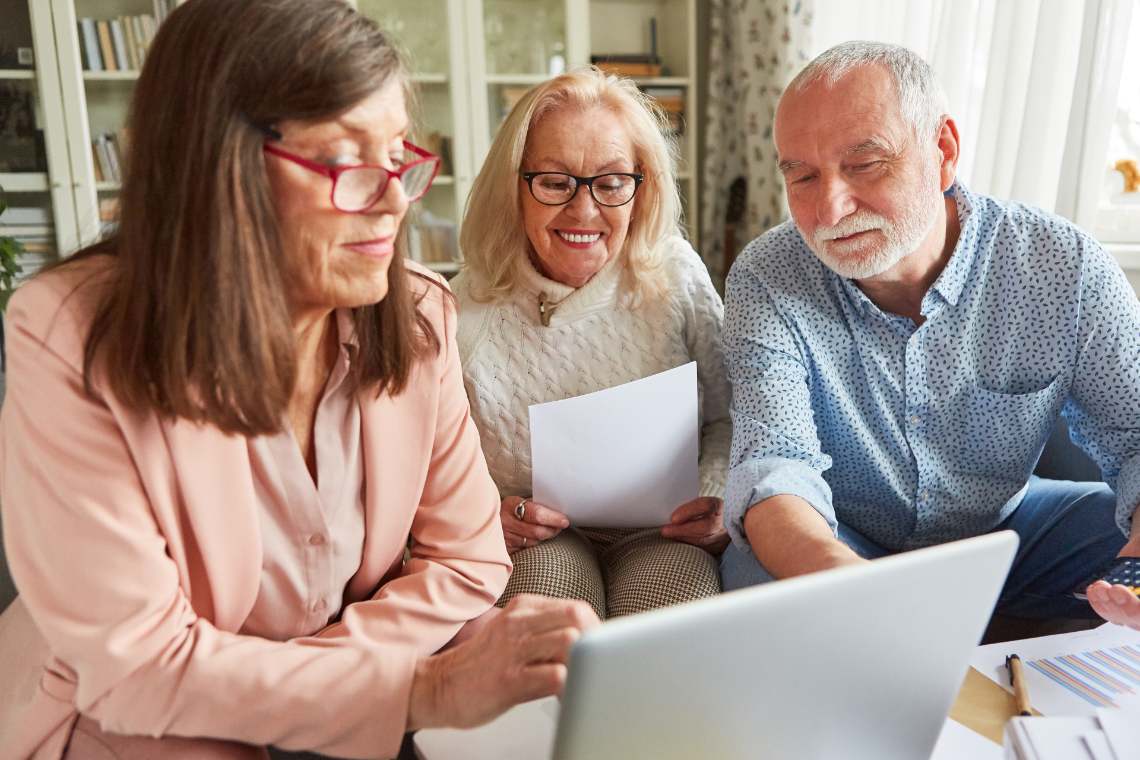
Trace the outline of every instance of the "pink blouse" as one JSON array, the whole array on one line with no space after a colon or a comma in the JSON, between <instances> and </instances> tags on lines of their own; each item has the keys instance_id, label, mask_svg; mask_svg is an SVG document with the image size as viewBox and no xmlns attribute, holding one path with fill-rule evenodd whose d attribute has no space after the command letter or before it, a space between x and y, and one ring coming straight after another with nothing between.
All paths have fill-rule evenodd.
<instances>
[{"instance_id":1,"label":"pink blouse","mask_svg":"<svg viewBox=\"0 0 1140 760\"><path fill-rule=\"evenodd\" d=\"M360 408L354 395L346 390L345 382L356 346L348 311L336 311L339 352L317 408L313 431L317 476L315 484L291 428L287 424L280 433L248 439L248 447L263 547L262 572L257 599L240 632L281 641L317 633L340 614L347 585L359 568L365 539L360 421Z\"/></svg>"}]
</instances>

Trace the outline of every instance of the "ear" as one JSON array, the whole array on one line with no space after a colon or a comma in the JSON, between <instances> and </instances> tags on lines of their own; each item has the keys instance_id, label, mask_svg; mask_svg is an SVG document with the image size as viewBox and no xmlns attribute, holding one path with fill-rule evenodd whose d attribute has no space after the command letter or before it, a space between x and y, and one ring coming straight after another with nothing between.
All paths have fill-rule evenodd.
<instances>
[{"instance_id":1,"label":"ear","mask_svg":"<svg viewBox=\"0 0 1140 760\"><path fill-rule=\"evenodd\" d=\"M940 160L940 170L941 188L943 192L949 189L955 180L960 146L959 135L955 121L948 115L942 115L937 139L937 144Z\"/></svg>"}]
</instances>

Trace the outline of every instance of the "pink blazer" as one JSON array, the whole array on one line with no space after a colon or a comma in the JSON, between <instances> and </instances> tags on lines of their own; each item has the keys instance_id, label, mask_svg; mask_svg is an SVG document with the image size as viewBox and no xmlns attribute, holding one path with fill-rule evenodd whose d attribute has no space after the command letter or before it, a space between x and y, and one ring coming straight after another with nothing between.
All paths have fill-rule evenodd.
<instances>
[{"instance_id":1,"label":"pink blazer","mask_svg":"<svg viewBox=\"0 0 1140 760\"><path fill-rule=\"evenodd\" d=\"M445 343L439 356L418 366L406 391L397 397L361 394L367 533L361 566L349 585L343 619L314 636L281 643L238 634L257 596L263 558L245 438L124 408L97 380L93 399L82 390L82 350L96 287L76 287L85 277L71 269L38 278L18 290L7 311L8 389L0 420L0 497L7 554L22 597L0 620L0 757L59 758L79 712L96 720L105 731L125 734L203 736L353 757L395 756L402 738L415 662L447 643L465 622L487 611L503 590L511 568L498 517L498 496L487 470L466 400L455 341L455 314L449 299L430 286L421 305ZM96 260L84 266L95 278L107 263ZM409 535L415 539L409 560L401 561Z\"/></svg>"}]
</instances>

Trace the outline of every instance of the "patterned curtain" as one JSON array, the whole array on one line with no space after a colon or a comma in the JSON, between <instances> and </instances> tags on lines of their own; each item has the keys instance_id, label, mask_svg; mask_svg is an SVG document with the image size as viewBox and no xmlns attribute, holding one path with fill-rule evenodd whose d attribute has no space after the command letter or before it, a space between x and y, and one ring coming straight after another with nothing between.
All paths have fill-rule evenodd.
<instances>
[{"instance_id":1,"label":"patterned curtain","mask_svg":"<svg viewBox=\"0 0 1140 760\"><path fill-rule=\"evenodd\" d=\"M709 66L705 140L706 153L703 171L700 250L715 282L722 282L734 257L745 244L786 217L785 203L772 140L772 125L777 99L789 80L809 59L813 0L709 0Z\"/></svg>"}]
</instances>

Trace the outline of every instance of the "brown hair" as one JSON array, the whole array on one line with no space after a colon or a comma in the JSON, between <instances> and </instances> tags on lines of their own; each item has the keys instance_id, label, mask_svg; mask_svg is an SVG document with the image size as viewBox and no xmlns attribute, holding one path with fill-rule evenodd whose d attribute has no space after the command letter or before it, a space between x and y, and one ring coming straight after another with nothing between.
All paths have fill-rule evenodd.
<instances>
[{"instance_id":1,"label":"brown hair","mask_svg":"<svg viewBox=\"0 0 1140 760\"><path fill-rule=\"evenodd\" d=\"M296 381L296 360L281 262L284 258L263 157L264 127L285 120L317 120L336 117L396 77L410 81L397 51L375 23L338 0L194 0L178 8L162 26L149 51L135 91L128 120L131 148L121 192L119 228L113 237L81 252L81 258L105 252L115 257L106 292L93 319L85 350L85 378L89 392L96 358L105 365L109 388L128 405L218 426L226 432L255 435L279 430ZM403 391L415 362L440 350L440 339L418 308L403 261L404 233L388 272L389 290L382 302L352 310L359 346L351 380L356 385L394 394Z\"/></svg>"}]
</instances>

